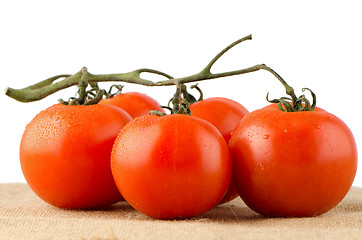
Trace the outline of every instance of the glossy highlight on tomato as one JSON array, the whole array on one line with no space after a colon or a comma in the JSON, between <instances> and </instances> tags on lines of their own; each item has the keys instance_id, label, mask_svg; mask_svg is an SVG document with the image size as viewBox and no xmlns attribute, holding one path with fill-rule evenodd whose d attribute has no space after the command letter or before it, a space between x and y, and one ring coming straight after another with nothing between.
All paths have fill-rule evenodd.
<instances>
[{"instance_id":1,"label":"glossy highlight on tomato","mask_svg":"<svg viewBox=\"0 0 362 240\"><path fill-rule=\"evenodd\" d=\"M112 172L117 186L125 200L137 210L153 218L164 219L190 218L201 214L216 206L223 197L229 185L231 176L231 162L227 144L217 129L209 123L201 119L181 114L174 114L165 116L147 115L134 119L122 129L114 144L111 159Z\"/></svg>"},{"instance_id":2,"label":"glossy highlight on tomato","mask_svg":"<svg viewBox=\"0 0 362 240\"><path fill-rule=\"evenodd\" d=\"M137 92L127 92L125 93L121 93L115 96L110 98L102 99L100 103L113 105L121 108L127 112L133 118L134 118L147 114L152 110L157 110L163 112L165 111L160 107L160 105L156 100L145 94Z\"/></svg>"},{"instance_id":3,"label":"glossy highlight on tomato","mask_svg":"<svg viewBox=\"0 0 362 240\"><path fill-rule=\"evenodd\" d=\"M349 190L355 177L357 166L357 152L355 140L350 130L344 122L337 117L317 107L314 111L292 112L283 112L274 104L250 113L237 126L229 142L229 146L233 162L233 174L236 186L240 196L251 209L265 216L288 217L303 217L320 215L335 207L345 196Z\"/></svg>"},{"instance_id":4,"label":"glossy highlight on tomato","mask_svg":"<svg viewBox=\"0 0 362 240\"><path fill-rule=\"evenodd\" d=\"M122 199L113 179L110 166L110 157L113 144L119 132L132 118L122 109L108 105L100 104L85 106L67 106L59 104L50 107L36 115L26 127L21 140L20 151L20 162L25 179L33 191L46 202L56 207L74 209L81 209L96 208L115 203Z\"/></svg>"},{"instance_id":5,"label":"glossy highlight on tomato","mask_svg":"<svg viewBox=\"0 0 362 240\"><path fill-rule=\"evenodd\" d=\"M224 138L227 143L228 143L232 133L237 125L243 117L245 117L249 112L244 106L237 102L233 100L227 98L219 97L212 97L194 103L190 105L191 115L205 120L209 122L215 126L220 132ZM223 198L220 203L225 203L230 201L239 196L235 187L234 181L231 181L230 186L227 192Z\"/></svg>"}]
</instances>

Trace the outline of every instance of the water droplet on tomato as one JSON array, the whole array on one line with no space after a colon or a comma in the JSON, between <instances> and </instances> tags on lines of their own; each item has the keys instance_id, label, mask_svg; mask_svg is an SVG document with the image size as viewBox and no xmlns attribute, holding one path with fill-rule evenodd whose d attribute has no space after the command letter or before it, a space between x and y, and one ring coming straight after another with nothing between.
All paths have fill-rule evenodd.
<instances>
[{"instance_id":1,"label":"water droplet on tomato","mask_svg":"<svg viewBox=\"0 0 362 240\"><path fill-rule=\"evenodd\" d=\"M262 170L266 169L265 168L265 167L264 163L260 163L259 165L259 169Z\"/></svg>"},{"instance_id":2,"label":"water droplet on tomato","mask_svg":"<svg viewBox=\"0 0 362 240\"><path fill-rule=\"evenodd\" d=\"M263 139L269 139L270 137L270 135L269 134L265 134L263 137Z\"/></svg>"},{"instance_id":3,"label":"water droplet on tomato","mask_svg":"<svg viewBox=\"0 0 362 240\"><path fill-rule=\"evenodd\" d=\"M288 132L287 129L284 129L283 132L286 133Z\"/></svg>"},{"instance_id":4,"label":"water droplet on tomato","mask_svg":"<svg viewBox=\"0 0 362 240\"><path fill-rule=\"evenodd\" d=\"M317 128L315 129L321 129L321 126L319 125L314 126Z\"/></svg>"}]
</instances>

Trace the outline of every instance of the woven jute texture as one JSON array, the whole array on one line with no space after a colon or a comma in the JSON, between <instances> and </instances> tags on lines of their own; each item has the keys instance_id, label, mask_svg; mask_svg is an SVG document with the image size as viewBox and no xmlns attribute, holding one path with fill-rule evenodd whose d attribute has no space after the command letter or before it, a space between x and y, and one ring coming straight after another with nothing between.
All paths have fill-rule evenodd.
<instances>
[{"instance_id":1,"label":"woven jute texture","mask_svg":"<svg viewBox=\"0 0 362 240\"><path fill-rule=\"evenodd\" d=\"M132 239L219 239L321 239L362 239L362 188L352 187L348 195L336 208L318 217L304 218L265 218L252 211L239 199L217 207L194 219L165 221L152 219L138 212L125 202L121 202L105 208L96 210L64 210L49 205L38 198L26 184L15 183L13 184L0 184L0 240L42 239L55 240L101 240Z\"/></svg>"}]
</instances>

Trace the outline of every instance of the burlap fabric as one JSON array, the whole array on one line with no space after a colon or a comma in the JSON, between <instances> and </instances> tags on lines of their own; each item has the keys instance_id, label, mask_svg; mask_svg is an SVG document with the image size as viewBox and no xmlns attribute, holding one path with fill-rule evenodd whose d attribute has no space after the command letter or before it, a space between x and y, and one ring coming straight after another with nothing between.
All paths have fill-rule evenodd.
<instances>
[{"instance_id":1,"label":"burlap fabric","mask_svg":"<svg viewBox=\"0 0 362 240\"><path fill-rule=\"evenodd\" d=\"M197 218L186 220L161 221L152 219L136 211L126 203L121 202L103 209L86 211L80 210L66 210L53 207L40 200L29 188L26 184L0 184L0 240L40 239L59 240L65 239L70 240L80 240L150 239L285 239L362 239L362 188L353 187L345 199L334 209L329 212L318 217L306 218L265 218L255 213L246 207L240 199L235 200L231 202L217 207Z\"/></svg>"}]
</instances>

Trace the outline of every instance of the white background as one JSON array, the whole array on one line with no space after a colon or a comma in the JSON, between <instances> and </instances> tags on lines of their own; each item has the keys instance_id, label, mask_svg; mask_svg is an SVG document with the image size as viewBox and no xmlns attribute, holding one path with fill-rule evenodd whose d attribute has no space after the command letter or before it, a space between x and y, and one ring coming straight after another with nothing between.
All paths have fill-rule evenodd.
<instances>
[{"instance_id":1,"label":"white background","mask_svg":"<svg viewBox=\"0 0 362 240\"><path fill-rule=\"evenodd\" d=\"M339 117L351 128L359 149L362 149L362 118L360 112L360 93L362 53L362 15L359 0L332 1L248 1L164 1L75 1L12 0L0 2L0 88L22 88L58 74L74 74L85 66L94 74L127 72L144 67L158 69L179 78L198 72L221 50L233 41L253 33L253 40L245 42L229 52L214 65L213 72L235 70L263 63L273 68L300 94L303 87L309 87L317 94L318 105ZM59 92L41 101L30 103L20 103L1 94L0 99L1 112L0 137L0 182L24 182L19 162L19 143L26 124L40 111L53 104L60 98L66 99L76 92L75 87ZM208 81L200 82L206 97L223 96L238 101L251 111L266 106L265 96L269 90L271 99L284 93L282 85L268 72L260 71L254 73ZM124 91L143 91L165 105L174 92L174 87L147 87L127 84ZM360 167L353 185L362 187L362 171ZM161 80L157 77L145 75L153 80Z\"/></svg>"}]
</instances>

